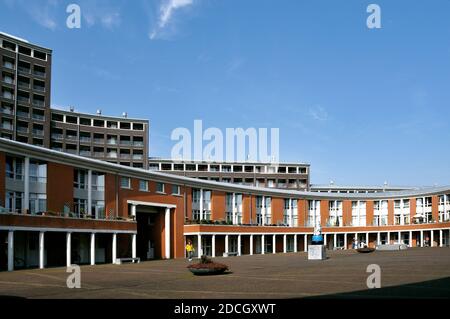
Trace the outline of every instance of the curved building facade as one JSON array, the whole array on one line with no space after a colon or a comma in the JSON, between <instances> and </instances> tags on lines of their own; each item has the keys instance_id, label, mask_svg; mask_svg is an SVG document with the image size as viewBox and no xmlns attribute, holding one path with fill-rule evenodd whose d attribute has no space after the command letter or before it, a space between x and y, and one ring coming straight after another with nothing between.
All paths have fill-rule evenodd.
<instances>
[{"instance_id":1,"label":"curved building facade","mask_svg":"<svg viewBox=\"0 0 450 319\"><path fill-rule=\"evenodd\" d=\"M212 256L279 253L306 251L316 225L321 224L327 249L351 249L355 240L373 246L391 243L402 243L411 247L436 246L450 246L450 186L377 193L324 193L262 188L196 179L118 165L4 139L0 139L0 270L10 270L33 267L41 268L77 264L116 263L125 258L138 258L142 260L180 258L185 256L184 246L187 241L192 241L198 255L206 254Z\"/></svg>"}]
</instances>

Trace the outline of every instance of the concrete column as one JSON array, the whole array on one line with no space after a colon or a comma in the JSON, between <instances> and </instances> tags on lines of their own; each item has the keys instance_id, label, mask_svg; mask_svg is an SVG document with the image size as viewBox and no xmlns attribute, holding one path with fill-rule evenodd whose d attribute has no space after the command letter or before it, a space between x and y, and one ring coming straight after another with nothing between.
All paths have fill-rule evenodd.
<instances>
[{"instance_id":1,"label":"concrete column","mask_svg":"<svg viewBox=\"0 0 450 319\"><path fill-rule=\"evenodd\" d=\"M347 250L348 248L348 242L347 237L348 237L347 235L349 234L345 233L344 236L344 250Z\"/></svg>"},{"instance_id":2,"label":"concrete column","mask_svg":"<svg viewBox=\"0 0 450 319\"><path fill-rule=\"evenodd\" d=\"M216 247L216 235L212 235L212 258L215 258L216 256L216 251L215 253Z\"/></svg>"},{"instance_id":3,"label":"concrete column","mask_svg":"<svg viewBox=\"0 0 450 319\"><path fill-rule=\"evenodd\" d=\"M276 235L274 234L272 238L272 248L273 246L272 253L275 254L276 254Z\"/></svg>"},{"instance_id":4,"label":"concrete column","mask_svg":"<svg viewBox=\"0 0 450 319\"><path fill-rule=\"evenodd\" d=\"M265 225L266 213L265 201L265 197L263 195L262 200L262 206L261 210L262 222L262 226L264 226Z\"/></svg>"},{"instance_id":5,"label":"concrete column","mask_svg":"<svg viewBox=\"0 0 450 319\"><path fill-rule=\"evenodd\" d=\"M443 229L439 230L439 247L443 247L443 230L441 230Z\"/></svg>"},{"instance_id":6,"label":"concrete column","mask_svg":"<svg viewBox=\"0 0 450 319\"><path fill-rule=\"evenodd\" d=\"M87 183L88 189L87 212L88 215L92 216L92 170L88 170L88 179ZM95 216L96 220L98 216Z\"/></svg>"},{"instance_id":7,"label":"concrete column","mask_svg":"<svg viewBox=\"0 0 450 319\"><path fill-rule=\"evenodd\" d=\"M90 263L91 265L95 265L95 233L91 233L90 236Z\"/></svg>"},{"instance_id":8,"label":"concrete column","mask_svg":"<svg viewBox=\"0 0 450 319\"><path fill-rule=\"evenodd\" d=\"M298 236L296 233L294 236L294 252L297 253L298 251Z\"/></svg>"},{"instance_id":9,"label":"concrete column","mask_svg":"<svg viewBox=\"0 0 450 319\"><path fill-rule=\"evenodd\" d=\"M412 247L413 247L412 244L412 231L409 231L409 245L407 246Z\"/></svg>"},{"instance_id":10,"label":"concrete column","mask_svg":"<svg viewBox=\"0 0 450 319\"><path fill-rule=\"evenodd\" d=\"M24 166L24 189L23 208L25 212L29 212L30 206L29 200L30 190L30 159L29 157L25 157Z\"/></svg>"},{"instance_id":11,"label":"concrete column","mask_svg":"<svg viewBox=\"0 0 450 319\"><path fill-rule=\"evenodd\" d=\"M232 219L233 225L236 225L237 224L236 207L236 195L234 192L232 195Z\"/></svg>"},{"instance_id":12,"label":"concrete column","mask_svg":"<svg viewBox=\"0 0 450 319\"><path fill-rule=\"evenodd\" d=\"M369 248L369 242L370 238L369 233L366 233L366 244Z\"/></svg>"},{"instance_id":13,"label":"concrete column","mask_svg":"<svg viewBox=\"0 0 450 319\"><path fill-rule=\"evenodd\" d=\"M424 247L424 234L422 229L420 232L420 247Z\"/></svg>"},{"instance_id":14,"label":"concrete column","mask_svg":"<svg viewBox=\"0 0 450 319\"><path fill-rule=\"evenodd\" d=\"M357 233L355 233L355 237L358 245L359 245L359 234ZM359 248L358 246L357 248Z\"/></svg>"},{"instance_id":15,"label":"concrete column","mask_svg":"<svg viewBox=\"0 0 450 319\"><path fill-rule=\"evenodd\" d=\"M39 269L44 269L44 250L45 252L44 242L45 234L44 232L40 232L39 235Z\"/></svg>"},{"instance_id":16,"label":"concrete column","mask_svg":"<svg viewBox=\"0 0 450 319\"><path fill-rule=\"evenodd\" d=\"M66 233L66 266L69 267L71 266L71 233Z\"/></svg>"},{"instance_id":17,"label":"concrete column","mask_svg":"<svg viewBox=\"0 0 450 319\"><path fill-rule=\"evenodd\" d=\"M265 252L265 235L262 235L261 240L261 252L264 256Z\"/></svg>"},{"instance_id":18,"label":"concrete column","mask_svg":"<svg viewBox=\"0 0 450 319\"><path fill-rule=\"evenodd\" d=\"M137 258L137 234L132 234L132 258Z\"/></svg>"},{"instance_id":19,"label":"concrete column","mask_svg":"<svg viewBox=\"0 0 450 319\"><path fill-rule=\"evenodd\" d=\"M250 255L253 255L253 239L254 241L253 235L250 235Z\"/></svg>"},{"instance_id":20,"label":"concrete column","mask_svg":"<svg viewBox=\"0 0 450 319\"><path fill-rule=\"evenodd\" d=\"M398 232L398 244L401 244L401 232Z\"/></svg>"},{"instance_id":21,"label":"concrete column","mask_svg":"<svg viewBox=\"0 0 450 319\"><path fill-rule=\"evenodd\" d=\"M198 234L197 236L198 250L198 256L200 259L203 255L202 242L202 235Z\"/></svg>"},{"instance_id":22,"label":"concrete column","mask_svg":"<svg viewBox=\"0 0 450 319\"><path fill-rule=\"evenodd\" d=\"M324 234L324 246L327 247L328 247L327 242L327 234Z\"/></svg>"},{"instance_id":23,"label":"concrete column","mask_svg":"<svg viewBox=\"0 0 450 319\"><path fill-rule=\"evenodd\" d=\"M131 218L132 216L135 220L136 219L137 211L137 206L135 205L131 205Z\"/></svg>"},{"instance_id":24,"label":"concrete column","mask_svg":"<svg viewBox=\"0 0 450 319\"><path fill-rule=\"evenodd\" d=\"M337 235L335 232L333 240L333 249L336 249L337 247Z\"/></svg>"},{"instance_id":25,"label":"concrete column","mask_svg":"<svg viewBox=\"0 0 450 319\"><path fill-rule=\"evenodd\" d=\"M115 233L113 234L112 247L112 263L115 264L116 264L117 260L117 234Z\"/></svg>"},{"instance_id":26,"label":"concrete column","mask_svg":"<svg viewBox=\"0 0 450 319\"><path fill-rule=\"evenodd\" d=\"M431 235L431 241L430 246L433 247L434 247L434 230L432 230L430 231Z\"/></svg>"},{"instance_id":27,"label":"concrete column","mask_svg":"<svg viewBox=\"0 0 450 319\"><path fill-rule=\"evenodd\" d=\"M170 219L171 215L171 210L170 208L166 208L165 213L165 257L166 259L170 259L171 257L170 250L171 252L171 232L170 227L171 229L171 223Z\"/></svg>"},{"instance_id":28,"label":"concrete column","mask_svg":"<svg viewBox=\"0 0 450 319\"><path fill-rule=\"evenodd\" d=\"M304 252L307 252L308 250L308 240L307 236L309 235L305 234L304 237Z\"/></svg>"},{"instance_id":29,"label":"concrete column","mask_svg":"<svg viewBox=\"0 0 450 319\"><path fill-rule=\"evenodd\" d=\"M283 253L287 253L287 236L285 233L283 236Z\"/></svg>"},{"instance_id":30,"label":"concrete column","mask_svg":"<svg viewBox=\"0 0 450 319\"><path fill-rule=\"evenodd\" d=\"M228 255L229 251L229 235L225 235L225 254Z\"/></svg>"},{"instance_id":31,"label":"concrete column","mask_svg":"<svg viewBox=\"0 0 450 319\"><path fill-rule=\"evenodd\" d=\"M379 231L377 234L377 245L381 245L381 234Z\"/></svg>"},{"instance_id":32,"label":"concrete column","mask_svg":"<svg viewBox=\"0 0 450 319\"><path fill-rule=\"evenodd\" d=\"M8 234L8 249L7 247L8 253L7 251L8 259L8 271L13 271L14 269L14 233L13 231L9 231Z\"/></svg>"},{"instance_id":33,"label":"concrete column","mask_svg":"<svg viewBox=\"0 0 450 319\"><path fill-rule=\"evenodd\" d=\"M199 217L201 222L204 218L203 214L204 208L204 204L203 197L204 199L203 193L203 189L200 189L200 200L199 205L200 215Z\"/></svg>"},{"instance_id":34,"label":"concrete column","mask_svg":"<svg viewBox=\"0 0 450 319\"><path fill-rule=\"evenodd\" d=\"M387 232L387 244L390 245L390 232Z\"/></svg>"},{"instance_id":35,"label":"concrete column","mask_svg":"<svg viewBox=\"0 0 450 319\"><path fill-rule=\"evenodd\" d=\"M241 241L242 239L240 233L238 236L238 256L241 256L242 252L241 245Z\"/></svg>"}]
</instances>

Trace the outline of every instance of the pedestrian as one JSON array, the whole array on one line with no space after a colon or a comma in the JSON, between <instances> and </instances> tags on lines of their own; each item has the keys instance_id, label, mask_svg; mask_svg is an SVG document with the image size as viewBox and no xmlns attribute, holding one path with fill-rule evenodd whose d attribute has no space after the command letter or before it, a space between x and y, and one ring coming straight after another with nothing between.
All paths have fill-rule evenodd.
<instances>
[{"instance_id":1,"label":"pedestrian","mask_svg":"<svg viewBox=\"0 0 450 319\"><path fill-rule=\"evenodd\" d=\"M193 254L195 250L194 248L191 240L189 240L186 246L187 256L190 262L191 260L192 262Z\"/></svg>"}]
</instances>

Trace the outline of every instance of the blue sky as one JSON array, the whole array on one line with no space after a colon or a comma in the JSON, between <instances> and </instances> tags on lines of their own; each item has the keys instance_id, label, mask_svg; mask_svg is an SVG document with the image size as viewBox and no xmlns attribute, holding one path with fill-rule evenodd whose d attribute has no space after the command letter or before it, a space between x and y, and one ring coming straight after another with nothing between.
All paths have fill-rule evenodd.
<instances>
[{"instance_id":1,"label":"blue sky","mask_svg":"<svg viewBox=\"0 0 450 319\"><path fill-rule=\"evenodd\" d=\"M206 127L280 128L280 156L283 161L311 162L313 183L364 184L382 185L386 180L392 185L450 185L449 159L450 101L450 1L383 1L213 0L147 0L125 1L0 0L0 30L53 49L52 105L62 107L75 106L78 111L94 113L99 107L106 115L119 115L126 110L131 117L148 118L151 122L151 156L169 157L174 142L170 140L171 131L178 127L193 128L194 119L202 119ZM80 4L83 19L81 30L71 30L65 26L67 15L65 9L70 2ZM371 2L380 5L382 12L382 29L371 30L366 27L367 7Z\"/></svg>"}]
</instances>

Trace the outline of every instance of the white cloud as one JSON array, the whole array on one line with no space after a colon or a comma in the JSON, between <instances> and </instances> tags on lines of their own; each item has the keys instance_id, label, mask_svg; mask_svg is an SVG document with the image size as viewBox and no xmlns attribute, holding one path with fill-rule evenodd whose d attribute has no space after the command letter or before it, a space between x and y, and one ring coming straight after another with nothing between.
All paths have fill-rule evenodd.
<instances>
[{"instance_id":1,"label":"white cloud","mask_svg":"<svg viewBox=\"0 0 450 319\"><path fill-rule=\"evenodd\" d=\"M56 18L57 14L57 8L60 0L48 0L37 2L38 1L15 0L3 0L3 3L10 8L16 10L20 10L25 11L28 16L34 21L40 25L48 29L53 30L57 29L57 22Z\"/></svg>"},{"instance_id":2,"label":"white cloud","mask_svg":"<svg viewBox=\"0 0 450 319\"><path fill-rule=\"evenodd\" d=\"M318 105L309 109L309 113L312 118L317 121L327 121L328 119L328 113L322 106Z\"/></svg>"},{"instance_id":3,"label":"white cloud","mask_svg":"<svg viewBox=\"0 0 450 319\"><path fill-rule=\"evenodd\" d=\"M158 22L156 26L152 31L149 36L152 40L157 38L160 34L166 27L170 23L173 18L174 12L182 8L187 7L193 4L194 0L163 0L160 6L159 11Z\"/></svg>"},{"instance_id":4,"label":"white cloud","mask_svg":"<svg viewBox=\"0 0 450 319\"><path fill-rule=\"evenodd\" d=\"M110 30L120 26L122 21L121 20L121 16L120 9L113 5L109 1L89 0L90 1L85 0L80 2L80 6L82 11L82 16L85 22L88 27L92 27L96 25L99 25L106 29Z\"/></svg>"}]
</instances>

